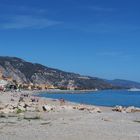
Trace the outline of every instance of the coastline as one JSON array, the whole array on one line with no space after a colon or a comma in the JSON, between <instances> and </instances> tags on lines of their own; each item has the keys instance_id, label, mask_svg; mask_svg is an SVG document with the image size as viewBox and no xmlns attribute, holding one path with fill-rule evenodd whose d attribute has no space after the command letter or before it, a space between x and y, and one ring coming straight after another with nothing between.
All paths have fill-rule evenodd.
<instances>
[{"instance_id":1,"label":"coastline","mask_svg":"<svg viewBox=\"0 0 140 140\"><path fill-rule=\"evenodd\" d=\"M43 92L52 93L72 93L70 94L75 93L84 93L93 92L97 93L99 90L98 91L92 90L64 90L54 89L50 90L52 89L48 90L39 90L36 92L41 93L45 93Z\"/></svg>"},{"instance_id":2,"label":"coastline","mask_svg":"<svg viewBox=\"0 0 140 140\"><path fill-rule=\"evenodd\" d=\"M132 113L128 113L112 111L112 107L107 107L87 105L83 105L71 102L65 102L58 100L31 96L38 93L38 91L23 91L21 92L0 92L0 109L2 108L2 104L6 104L10 105L11 104L15 106L19 101L21 94L29 95L28 97L24 97L24 101L20 103L20 107L25 104L29 104L28 111L21 112L17 113L3 114L0 113L1 117L0 118L0 139L5 140L28 140L32 139L37 140L46 140L46 138L49 140L84 140L88 137L88 140L103 140L101 139L108 140L138 140L139 138L140 122L139 124L140 113L138 112ZM39 112L34 110L37 106L40 110ZM32 103L31 100L35 98L39 101L37 103L35 99ZM43 105L46 109L46 111L41 110Z\"/></svg>"}]
</instances>

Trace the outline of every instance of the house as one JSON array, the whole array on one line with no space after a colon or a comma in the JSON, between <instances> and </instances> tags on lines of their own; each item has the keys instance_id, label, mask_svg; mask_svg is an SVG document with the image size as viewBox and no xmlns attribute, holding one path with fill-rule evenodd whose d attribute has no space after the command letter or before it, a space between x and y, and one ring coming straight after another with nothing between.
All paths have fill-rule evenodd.
<instances>
[{"instance_id":1,"label":"house","mask_svg":"<svg viewBox=\"0 0 140 140\"><path fill-rule=\"evenodd\" d=\"M0 71L0 79L3 79L3 74L1 68Z\"/></svg>"},{"instance_id":2,"label":"house","mask_svg":"<svg viewBox=\"0 0 140 140\"><path fill-rule=\"evenodd\" d=\"M67 90L73 90L77 89L77 87L74 83L74 80L69 80L69 82L67 86Z\"/></svg>"},{"instance_id":3,"label":"house","mask_svg":"<svg viewBox=\"0 0 140 140\"><path fill-rule=\"evenodd\" d=\"M0 80L0 90L4 90L8 83L6 80Z\"/></svg>"}]
</instances>

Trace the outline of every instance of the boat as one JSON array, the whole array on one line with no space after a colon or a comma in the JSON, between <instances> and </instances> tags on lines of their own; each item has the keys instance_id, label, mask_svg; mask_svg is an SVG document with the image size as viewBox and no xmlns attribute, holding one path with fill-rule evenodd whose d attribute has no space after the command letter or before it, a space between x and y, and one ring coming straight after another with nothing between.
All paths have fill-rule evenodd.
<instances>
[{"instance_id":1,"label":"boat","mask_svg":"<svg viewBox=\"0 0 140 140\"><path fill-rule=\"evenodd\" d=\"M136 88L132 88L127 91L130 91L135 92L136 91L140 91L140 89Z\"/></svg>"}]
</instances>

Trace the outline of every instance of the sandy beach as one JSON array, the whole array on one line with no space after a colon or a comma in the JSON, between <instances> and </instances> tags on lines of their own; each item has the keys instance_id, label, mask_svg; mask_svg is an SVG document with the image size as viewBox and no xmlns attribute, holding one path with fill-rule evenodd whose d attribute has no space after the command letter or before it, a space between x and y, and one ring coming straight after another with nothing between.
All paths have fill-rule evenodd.
<instances>
[{"instance_id":1,"label":"sandy beach","mask_svg":"<svg viewBox=\"0 0 140 140\"><path fill-rule=\"evenodd\" d=\"M15 92L17 93L5 92L6 93L1 92L0 95L0 140L32 140L30 139L39 140L86 140L84 139L93 140L140 140L140 112L133 112L129 113L112 111L112 108L106 107L99 107L84 105L57 100L41 98L30 96L33 92L26 91L21 93ZM27 95L25 94L30 93L30 95L21 99L21 94ZM22 110L22 103L28 107L23 111ZM4 108L5 105L9 105L10 111ZM16 110L11 109L11 106L16 108ZM20 113L19 111L20 107ZM18 105L18 110L17 109Z\"/></svg>"}]
</instances>

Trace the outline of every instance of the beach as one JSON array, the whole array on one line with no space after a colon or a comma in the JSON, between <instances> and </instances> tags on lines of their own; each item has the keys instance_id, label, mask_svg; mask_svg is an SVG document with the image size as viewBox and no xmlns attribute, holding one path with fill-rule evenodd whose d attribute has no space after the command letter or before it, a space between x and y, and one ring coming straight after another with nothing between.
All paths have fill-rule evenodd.
<instances>
[{"instance_id":1,"label":"beach","mask_svg":"<svg viewBox=\"0 0 140 140\"><path fill-rule=\"evenodd\" d=\"M113 108L109 107L106 107L83 105L69 102L62 99L60 100L43 98L32 96L32 95L37 92L28 91L24 92L0 92L0 110L1 114L0 121L0 140L32 140L30 139L39 140L86 140L84 139L93 140L140 140L140 112L138 111L129 112L121 111L123 112L112 111ZM9 105L5 111L4 105ZM26 109L22 106L26 105ZM16 110L12 108L11 107L17 108Z\"/></svg>"}]
</instances>

